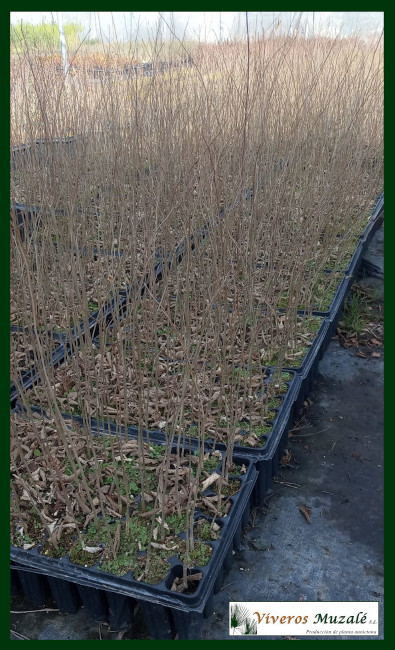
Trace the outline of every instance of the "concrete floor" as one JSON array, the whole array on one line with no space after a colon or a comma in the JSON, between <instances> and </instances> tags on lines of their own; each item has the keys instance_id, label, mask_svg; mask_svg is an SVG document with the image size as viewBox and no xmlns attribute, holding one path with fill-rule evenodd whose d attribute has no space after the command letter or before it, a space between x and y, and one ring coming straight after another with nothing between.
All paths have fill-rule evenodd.
<instances>
[{"instance_id":1,"label":"concrete floor","mask_svg":"<svg viewBox=\"0 0 395 650\"><path fill-rule=\"evenodd\" d=\"M254 511L250 526L245 532L242 551L234 556L234 563L224 582L223 590L214 597L215 613L204 622L203 639L238 640L247 638L228 635L228 601L379 601L379 637L316 636L302 637L247 637L251 640L295 638L322 639L383 639L383 358L373 358L368 350L366 358L357 357L355 348L343 349L337 341L332 341L319 367L319 374L299 430L292 435L287 446L291 454L288 465L282 468L266 500L267 505ZM83 609L74 615L65 616L57 612L14 613L34 609L20 597L11 600L11 639L46 640L82 640L117 639L118 635L105 627L88 621ZM365 257L383 272L383 227L373 237ZM137 616L137 627L125 634L124 639L148 639L141 621ZM372 277L366 277L361 281L382 288L384 279L378 272ZM311 509L311 523L307 522L299 509L302 505Z\"/></svg>"}]
</instances>

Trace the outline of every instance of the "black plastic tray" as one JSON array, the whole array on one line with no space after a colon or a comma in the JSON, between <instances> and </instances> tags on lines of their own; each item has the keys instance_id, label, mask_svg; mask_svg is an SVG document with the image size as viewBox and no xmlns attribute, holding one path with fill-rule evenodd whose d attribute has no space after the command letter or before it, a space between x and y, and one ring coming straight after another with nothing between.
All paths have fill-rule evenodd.
<instances>
[{"instance_id":1,"label":"black plastic tray","mask_svg":"<svg viewBox=\"0 0 395 650\"><path fill-rule=\"evenodd\" d=\"M265 444L260 447L249 447L238 444L234 444L234 453L240 457L248 458L257 463L259 474L254 495L254 501L256 505L262 505L265 493L270 486L272 478L278 467L278 457L281 453L296 415L296 408L299 402L300 386L302 376L291 370L287 370L293 377L289 384L289 388L283 399L282 405L274 409L275 415L271 422L272 426L271 431L265 435ZM138 430L133 424L126 427L113 421L90 418L89 425L93 433L122 434L134 438L138 438ZM163 444L166 440L166 434L159 430L144 430L143 434L154 444ZM183 448L199 449L200 445L199 441L186 433L178 438ZM204 449L209 452L215 449L226 451L226 445L221 442L216 442L212 439L205 439L204 444ZM76 422L83 425L85 420L80 416L63 413L64 419ZM275 369L271 368L265 368L269 373L269 381ZM39 407L32 407L32 411L43 412Z\"/></svg>"},{"instance_id":2,"label":"black plastic tray","mask_svg":"<svg viewBox=\"0 0 395 650\"><path fill-rule=\"evenodd\" d=\"M312 310L311 314L315 316L320 316L329 320L329 321L333 321L341 308L344 302L345 297L350 287L362 261L363 252L364 248L360 240L358 243L348 267L343 276L339 284L330 306L327 310ZM300 315L306 314L309 312L302 310L297 310Z\"/></svg>"},{"instance_id":3,"label":"black plastic tray","mask_svg":"<svg viewBox=\"0 0 395 650\"><path fill-rule=\"evenodd\" d=\"M367 225L363 233L360 238L364 251L365 251L377 229L381 226L384 220L384 191L379 197L373 210L371 216Z\"/></svg>"},{"instance_id":4,"label":"black plastic tray","mask_svg":"<svg viewBox=\"0 0 395 650\"><path fill-rule=\"evenodd\" d=\"M39 161L45 157L46 152L50 151L53 152L62 150L62 154L64 152L69 153L71 157L74 157L74 151L76 142L82 139L84 136L71 136L67 137L63 137L50 139L37 139L33 141L12 146L10 151L11 161L11 170L18 170L26 161L30 160L34 157Z\"/></svg>"},{"instance_id":5,"label":"black plastic tray","mask_svg":"<svg viewBox=\"0 0 395 650\"><path fill-rule=\"evenodd\" d=\"M50 366L59 364L59 359L63 357L64 353L63 345L64 339L62 334L47 332L48 338L53 340L57 346L52 355L52 360L49 362ZM21 371L20 376L22 390L29 388L38 381L37 372L34 367L27 368ZM10 396L11 408L15 407L16 400L18 397L18 391L13 382L11 382L10 391ZM29 332L29 328L27 328L11 325L10 329L11 333L16 332Z\"/></svg>"},{"instance_id":6,"label":"black plastic tray","mask_svg":"<svg viewBox=\"0 0 395 650\"><path fill-rule=\"evenodd\" d=\"M297 412L301 409L304 401L311 391L318 372L318 365L324 354L331 340L335 334L343 313L345 301L353 283L354 283L361 265L365 247L363 243L359 241L351 261L337 292L336 297L332 304L331 310L329 315L326 319L327 325L323 334L319 339L318 347L313 343L313 348L307 356L301 370L301 379L300 392L297 404Z\"/></svg>"},{"instance_id":7,"label":"black plastic tray","mask_svg":"<svg viewBox=\"0 0 395 650\"><path fill-rule=\"evenodd\" d=\"M32 235L35 229L36 229L42 225L42 214L40 206L29 206L15 202L11 203L10 214L10 218L11 228L18 228L22 242L26 241L26 235ZM16 216L16 221L13 216L13 212Z\"/></svg>"},{"instance_id":8,"label":"black plastic tray","mask_svg":"<svg viewBox=\"0 0 395 650\"><path fill-rule=\"evenodd\" d=\"M101 309L91 312L88 321L88 327L86 332L85 324L82 319L78 325L73 327L69 333L65 333L60 336L62 344L53 356L52 361L49 365L54 367L63 363L68 355L75 353L77 347L86 339L87 335L92 339L98 336L102 328L107 326L113 322L114 318L123 314L127 311L128 303L128 296L133 293L144 295L151 282L151 278L148 272L144 278L139 280L132 286L124 290L119 290L116 296L107 301ZM39 372L33 368L28 371L23 383L23 388L28 389L40 381ZM154 282L160 282L162 278L165 265L174 263L174 259L179 259L174 257L166 263L161 261L156 263L154 267ZM17 396L17 391L14 385L11 383L11 403L13 404Z\"/></svg>"},{"instance_id":9,"label":"black plastic tray","mask_svg":"<svg viewBox=\"0 0 395 650\"><path fill-rule=\"evenodd\" d=\"M332 306L331 312L329 317L331 336L335 334L339 322L343 312L344 303L348 293L357 276L360 267L362 263L364 248L363 244L359 242L340 286L336 302Z\"/></svg>"},{"instance_id":10,"label":"black plastic tray","mask_svg":"<svg viewBox=\"0 0 395 650\"><path fill-rule=\"evenodd\" d=\"M24 371L21 376L21 390L25 391L31 389L36 384L40 382L40 376L38 370L34 367L33 367ZM59 344L56 350L53 352L51 360L49 364L50 367L55 367L64 362L66 351L64 345ZM19 397L19 391L14 382L10 382L10 405L12 410L15 406Z\"/></svg>"},{"instance_id":11,"label":"black plastic tray","mask_svg":"<svg viewBox=\"0 0 395 650\"><path fill-rule=\"evenodd\" d=\"M156 586L136 581L132 575L117 576L101 571L95 567L87 568L75 565L66 557L59 560L41 555L38 548L26 551L11 545L11 570L14 575L11 582L14 593L21 589L28 600L35 606L43 606L52 594L63 613L74 613L83 604L89 616L98 621L109 621L112 629L117 630L127 629L132 623L135 604L139 604L150 635L157 639L173 638L176 633L179 639L200 639L203 616L210 616L213 610L213 597L222 587L224 572L230 569L234 550L240 550L243 528L248 524L253 490L258 473L252 460L235 454L233 462L246 465L246 473L236 477L242 482L239 492L231 498L233 504L228 516L216 519L222 529L219 539L210 542L213 548L212 556L206 567L194 567L190 573L202 572L203 576L194 594L182 594L169 590L174 578L182 576L182 565L175 556L169 559L170 567L168 576ZM203 516L197 510L197 516Z\"/></svg>"}]
</instances>

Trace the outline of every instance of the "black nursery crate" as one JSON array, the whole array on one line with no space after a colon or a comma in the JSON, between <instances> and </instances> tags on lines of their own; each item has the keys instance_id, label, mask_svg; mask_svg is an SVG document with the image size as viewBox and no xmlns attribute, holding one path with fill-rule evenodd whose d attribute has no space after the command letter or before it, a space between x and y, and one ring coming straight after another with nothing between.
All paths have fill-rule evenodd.
<instances>
[{"instance_id":1,"label":"black nursery crate","mask_svg":"<svg viewBox=\"0 0 395 650\"><path fill-rule=\"evenodd\" d=\"M42 214L40 206L29 206L15 202L16 203L11 204L10 211L10 220L12 229L18 229L22 242L25 242L28 236L32 236L35 231L42 226Z\"/></svg>"},{"instance_id":2,"label":"black nursery crate","mask_svg":"<svg viewBox=\"0 0 395 650\"><path fill-rule=\"evenodd\" d=\"M360 242L359 242L339 288L336 301L333 303L330 314L328 319L330 323L329 330L329 341L336 333L337 327L342 315L345 301L353 283L354 283L363 259L364 245Z\"/></svg>"},{"instance_id":3,"label":"black nursery crate","mask_svg":"<svg viewBox=\"0 0 395 650\"><path fill-rule=\"evenodd\" d=\"M62 343L54 354L49 365L55 367L63 363L68 355L75 353L76 349L88 336L92 339L98 336L102 328L106 327L110 324L117 318L126 312L128 303L128 296L132 293L144 295L151 282L151 277L148 272L144 278L139 280L133 285L124 290L119 290L116 295L105 303L103 307L98 310L91 312L87 323L88 327L86 329L83 319L67 333L60 335L60 339ZM181 261L184 253L176 257L173 256L168 262L156 261L154 268L154 282L161 282L164 270L166 264L171 265L175 261ZM40 376L38 370L32 368L24 376L22 388L27 389L40 382ZM13 407L18 396L18 392L13 382L11 385L11 405ZM117 256L121 256L124 253L120 252ZM155 260L158 260L158 254Z\"/></svg>"},{"instance_id":4,"label":"black nursery crate","mask_svg":"<svg viewBox=\"0 0 395 650\"><path fill-rule=\"evenodd\" d=\"M330 331L330 319L321 316L317 316L318 318L322 318L322 322L318 331L301 362L298 366L284 366L283 371L293 371L301 376L305 375L306 371L314 364L317 359L321 359L331 338ZM300 315L306 315L306 312L300 312ZM315 316L314 312L312 315Z\"/></svg>"},{"instance_id":5,"label":"black nursery crate","mask_svg":"<svg viewBox=\"0 0 395 650\"><path fill-rule=\"evenodd\" d=\"M252 447L234 443L234 453L241 457L248 458L255 463L259 473L254 494L254 505L262 505L265 493L270 487L273 475L276 473L288 435L297 413L296 409L299 403L300 385L302 376L296 373L293 369L285 371L291 375L291 380L283 382L289 385L286 394L282 398L282 404L272 409L274 418L266 423L272 426L270 431L262 436L264 444L258 447ZM138 429L131 425L125 427L114 422L90 417L89 427L96 433L102 433L127 435L131 438L138 438ZM144 430L143 434L154 444L163 444L166 440L166 434L160 430ZM200 442L186 432L178 438L183 447L187 446L196 450L200 448ZM221 450L226 451L226 445L211 438L207 438L204 442L205 451ZM82 425L84 421L82 417L63 413L63 417L74 421ZM270 375L265 381L269 381L276 368L264 368ZM33 411L41 411L36 407L32 407ZM242 435L249 435L246 430Z\"/></svg>"},{"instance_id":6,"label":"black nursery crate","mask_svg":"<svg viewBox=\"0 0 395 650\"><path fill-rule=\"evenodd\" d=\"M120 291L120 295L108 301L102 308L91 313L88 320L88 327L86 328L83 320L76 326L71 329L70 333L58 334L59 345L49 362L48 367L56 367L64 363L67 357L75 353L76 349L87 337L92 338L98 336L100 329L113 321L115 316L119 314L126 300ZM39 370L34 367L23 373L23 382L20 389L27 390L41 381ZM15 385L11 382L10 400L13 407L18 397L18 390Z\"/></svg>"},{"instance_id":7,"label":"black nursery crate","mask_svg":"<svg viewBox=\"0 0 395 650\"><path fill-rule=\"evenodd\" d=\"M314 316L322 317L332 322L336 321L336 325L339 320L343 304L348 291L355 277L362 262L364 248L360 240L358 243L348 267L343 276L339 284L330 306L327 310L312 310L311 314ZM303 310L298 310L298 314L302 315L309 313ZM332 336L336 330L336 327L332 327Z\"/></svg>"},{"instance_id":8,"label":"black nursery crate","mask_svg":"<svg viewBox=\"0 0 395 650\"><path fill-rule=\"evenodd\" d=\"M363 244L359 242L336 295L336 299L332 305L330 316L325 319L326 324L320 331L316 341L314 341L308 353L300 370L301 380L300 391L297 402L296 412L300 411L306 398L312 390L314 382L318 372L318 366L330 342L335 334L342 315L345 301L348 293L357 276L357 274L362 262L363 252Z\"/></svg>"},{"instance_id":9,"label":"black nursery crate","mask_svg":"<svg viewBox=\"0 0 395 650\"><path fill-rule=\"evenodd\" d=\"M383 224L384 218L384 191L378 199L376 204L373 210L368 223L360 239L364 250L365 251L369 244L374 234L379 227Z\"/></svg>"},{"instance_id":10,"label":"black nursery crate","mask_svg":"<svg viewBox=\"0 0 395 650\"><path fill-rule=\"evenodd\" d=\"M215 518L221 528L221 534L218 539L210 541L213 551L209 562L203 567L196 566L188 570L189 575L203 574L194 592L190 594L179 593L171 590L174 579L182 576L183 566L176 555L168 559L170 567L167 577L156 585L140 582L134 579L132 572L124 576L118 576L102 571L95 567L84 567L73 564L67 556L59 560L41 555L39 549L23 550L11 545L11 570L17 577L12 579L13 592L22 591L27 599L38 607L44 605L52 595L62 613L75 613L82 603L89 617L101 622L109 621L112 630L124 630L132 625L136 603L140 606L149 634L156 639L172 639L177 634L179 639L200 639L203 618L212 614L214 595L221 590L224 574L232 564L233 550L239 550L241 545L242 529L248 524L253 490L258 473L251 458L240 457L235 454L232 461L245 467L245 474L234 475L242 483L239 491L231 497L232 507L227 517ZM197 509L195 519L207 517Z\"/></svg>"},{"instance_id":11,"label":"black nursery crate","mask_svg":"<svg viewBox=\"0 0 395 650\"><path fill-rule=\"evenodd\" d=\"M347 291L347 270L342 276L332 300L330 304L327 309L323 310L314 309L311 311L311 315L328 319L328 320L332 320L337 311L344 300L345 295ZM299 308L298 313L300 315L307 315L307 311ZM326 271L329 273L333 272L329 269ZM360 245L358 243L358 248Z\"/></svg>"},{"instance_id":12,"label":"black nursery crate","mask_svg":"<svg viewBox=\"0 0 395 650\"><path fill-rule=\"evenodd\" d=\"M21 374L21 383L19 389L12 381L10 384L10 404L12 409L14 408L20 395L20 390L26 391L30 389L41 381L39 372L34 366L33 368L28 369ZM66 354L66 350L64 345L60 344L53 353L49 362L49 367L56 367L64 362Z\"/></svg>"},{"instance_id":13,"label":"black nursery crate","mask_svg":"<svg viewBox=\"0 0 395 650\"><path fill-rule=\"evenodd\" d=\"M321 326L317 334L304 357L301 366L289 368L298 374L300 381L299 391L295 405L295 416L297 415L303 402L311 391L314 382L318 372L318 366L331 340L333 333L332 321L328 318L324 318ZM284 371L289 370L285 366Z\"/></svg>"},{"instance_id":14,"label":"black nursery crate","mask_svg":"<svg viewBox=\"0 0 395 650\"><path fill-rule=\"evenodd\" d=\"M51 356L51 358L48 362L50 366L55 366L62 362L65 352L63 345L64 341L64 337L60 334L56 333L48 332L48 338L53 340L57 346ZM33 365L30 367L20 370L21 389L24 390L28 389L36 383L38 383L39 379L38 373ZM18 395L18 391L13 382L11 382L10 395L11 408L14 408ZM29 332L28 328L11 325L10 329L11 333L18 333Z\"/></svg>"},{"instance_id":15,"label":"black nursery crate","mask_svg":"<svg viewBox=\"0 0 395 650\"><path fill-rule=\"evenodd\" d=\"M30 142L12 146L10 153L11 161L11 169L16 171L22 168L33 160L40 164L44 161L51 161L53 155L67 153L72 158L74 157L76 144L84 137L80 135L74 136L55 138L47 140L43 139L38 139Z\"/></svg>"},{"instance_id":16,"label":"black nursery crate","mask_svg":"<svg viewBox=\"0 0 395 650\"><path fill-rule=\"evenodd\" d=\"M362 244L359 242L352 259L341 283L337 291L328 316L324 318L324 322L303 361L302 366L298 369L301 379L300 392L298 397L297 412L301 409L304 401L311 391L318 372L318 366L331 340L336 333L337 327L342 315L346 297L356 277L357 273L362 261L363 249ZM319 316L325 313L313 312L313 315Z\"/></svg>"},{"instance_id":17,"label":"black nursery crate","mask_svg":"<svg viewBox=\"0 0 395 650\"><path fill-rule=\"evenodd\" d=\"M106 323L111 322L114 318L114 313L118 314L124 299L121 297L110 300L99 310L92 312L88 320L88 327L86 333L85 323L81 320L78 326L73 327L69 334L66 333L58 335L59 344L48 363L48 367L56 367L62 364L69 355L74 353L77 347L88 335L92 338L98 335L100 328ZM39 370L35 367L23 372L21 390L27 390L41 381ZM11 406L13 406L18 397L18 390L14 383L11 381L10 396Z\"/></svg>"}]
</instances>

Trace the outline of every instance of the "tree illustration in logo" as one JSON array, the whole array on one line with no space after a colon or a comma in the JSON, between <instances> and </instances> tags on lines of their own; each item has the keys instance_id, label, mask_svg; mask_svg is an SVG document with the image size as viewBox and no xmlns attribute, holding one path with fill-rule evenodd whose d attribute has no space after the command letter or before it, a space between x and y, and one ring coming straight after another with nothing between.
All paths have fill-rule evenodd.
<instances>
[{"instance_id":1,"label":"tree illustration in logo","mask_svg":"<svg viewBox=\"0 0 395 650\"><path fill-rule=\"evenodd\" d=\"M257 635L257 620L253 616L252 612L246 607L239 604L231 605L230 618L230 626L233 635Z\"/></svg>"}]
</instances>

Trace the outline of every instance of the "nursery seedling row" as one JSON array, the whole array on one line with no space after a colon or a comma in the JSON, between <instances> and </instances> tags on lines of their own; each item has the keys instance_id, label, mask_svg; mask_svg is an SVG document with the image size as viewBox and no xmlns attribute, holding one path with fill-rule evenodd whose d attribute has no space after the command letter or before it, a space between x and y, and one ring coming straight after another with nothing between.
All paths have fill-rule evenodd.
<instances>
[{"instance_id":1,"label":"nursery seedling row","mask_svg":"<svg viewBox=\"0 0 395 650\"><path fill-rule=\"evenodd\" d=\"M352 261L336 293L330 310L326 312L314 311L314 315L328 317L331 324L330 335L334 334L340 315L345 296L351 285L353 277L361 261L363 249L362 242L357 248ZM103 322L109 323L116 312L125 313L127 306L127 298L133 289L129 287L125 292L119 291L120 300L113 299L99 311L92 313L89 319L89 331L92 337L98 333ZM79 326L72 330L70 339L65 335L64 340L64 347L59 347L52 361L57 365L65 359L64 352L68 351L77 344L84 341L85 325L82 321ZM168 256L167 262L158 262L155 266L155 282L161 282L166 266L170 268L174 263L179 264L182 260L187 250L187 243L185 239L175 250L172 256ZM211 222L207 222L203 228L190 238L190 248L194 253L197 242L205 240ZM378 201L367 228L371 231L374 223L383 213L383 195ZM32 370L23 374L23 385L26 389L38 381L39 377L38 373ZM148 273L145 280L141 285L137 282L134 290L143 294L149 285L150 280ZM13 405L15 403L16 393L14 385L11 392ZM24 206L19 206L17 211L18 219L22 219L21 211ZM252 194L249 190L243 198L247 198ZM28 213L30 219L34 213L31 209ZM222 208L221 217L225 213ZM38 213L40 208L34 208ZM360 236L366 239L367 235ZM229 209L233 208L230 203Z\"/></svg>"},{"instance_id":2,"label":"nursery seedling row","mask_svg":"<svg viewBox=\"0 0 395 650\"><path fill-rule=\"evenodd\" d=\"M176 543L174 552L165 544L165 550L159 552L167 556L168 567L163 578L159 577L151 579L155 584L137 578L137 569L116 575L107 569L104 563L102 568L103 549L99 546L94 551L100 558L88 567L80 566L81 561L73 550L78 548L78 540L72 542L71 551L61 558L48 557L46 541L34 544L32 548L11 547L12 584L15 590L21 589L25 596L35 605L43 605L51 594L63 613L75 613L82 603L93 620L109 621L112 628L118 630L125 629L132 624L134 606L138 603L146 621L150 635L156 638L173 638L175 633L180 638L198 638L201 634L202 618L211 614L213 610L213 596L221 589L224 573L231 567L233 550L238 550L241 544L242 528L248 523L253 490L258 473L252 460L233 455L234 474L229 476L228 481L235 488L224 502L231 506L224 517L219 511L215 517L197 509L194 517L197 541L200 535L200 524L210 528L209 543L198 542L202 548L211 548L211 555L201 564L196 560L191 559L187 574L192 577L188 592L176 589L183 574L183 566L179 558L183 535L173 538ZM212 469L214 482L221 475L221 456L207 454L207 460L213 459ZM202 483L202 503L216 498L212 487L204 488ZM136 438L123 439L121 449L137 450ZM154 444L151 439L146 438L145 448L157 454L165 447ZM86 531L87 545L93 543L90 536L98 533ZM174 449L175 458L180 458L178 452ZM108 436L98 436L104 442ZM118 439L108 431L110 438ZM14 539L17 540L18 532L14 532ZM196 455L188 456L192 460Z\"/></svg>"}]
</instances>

